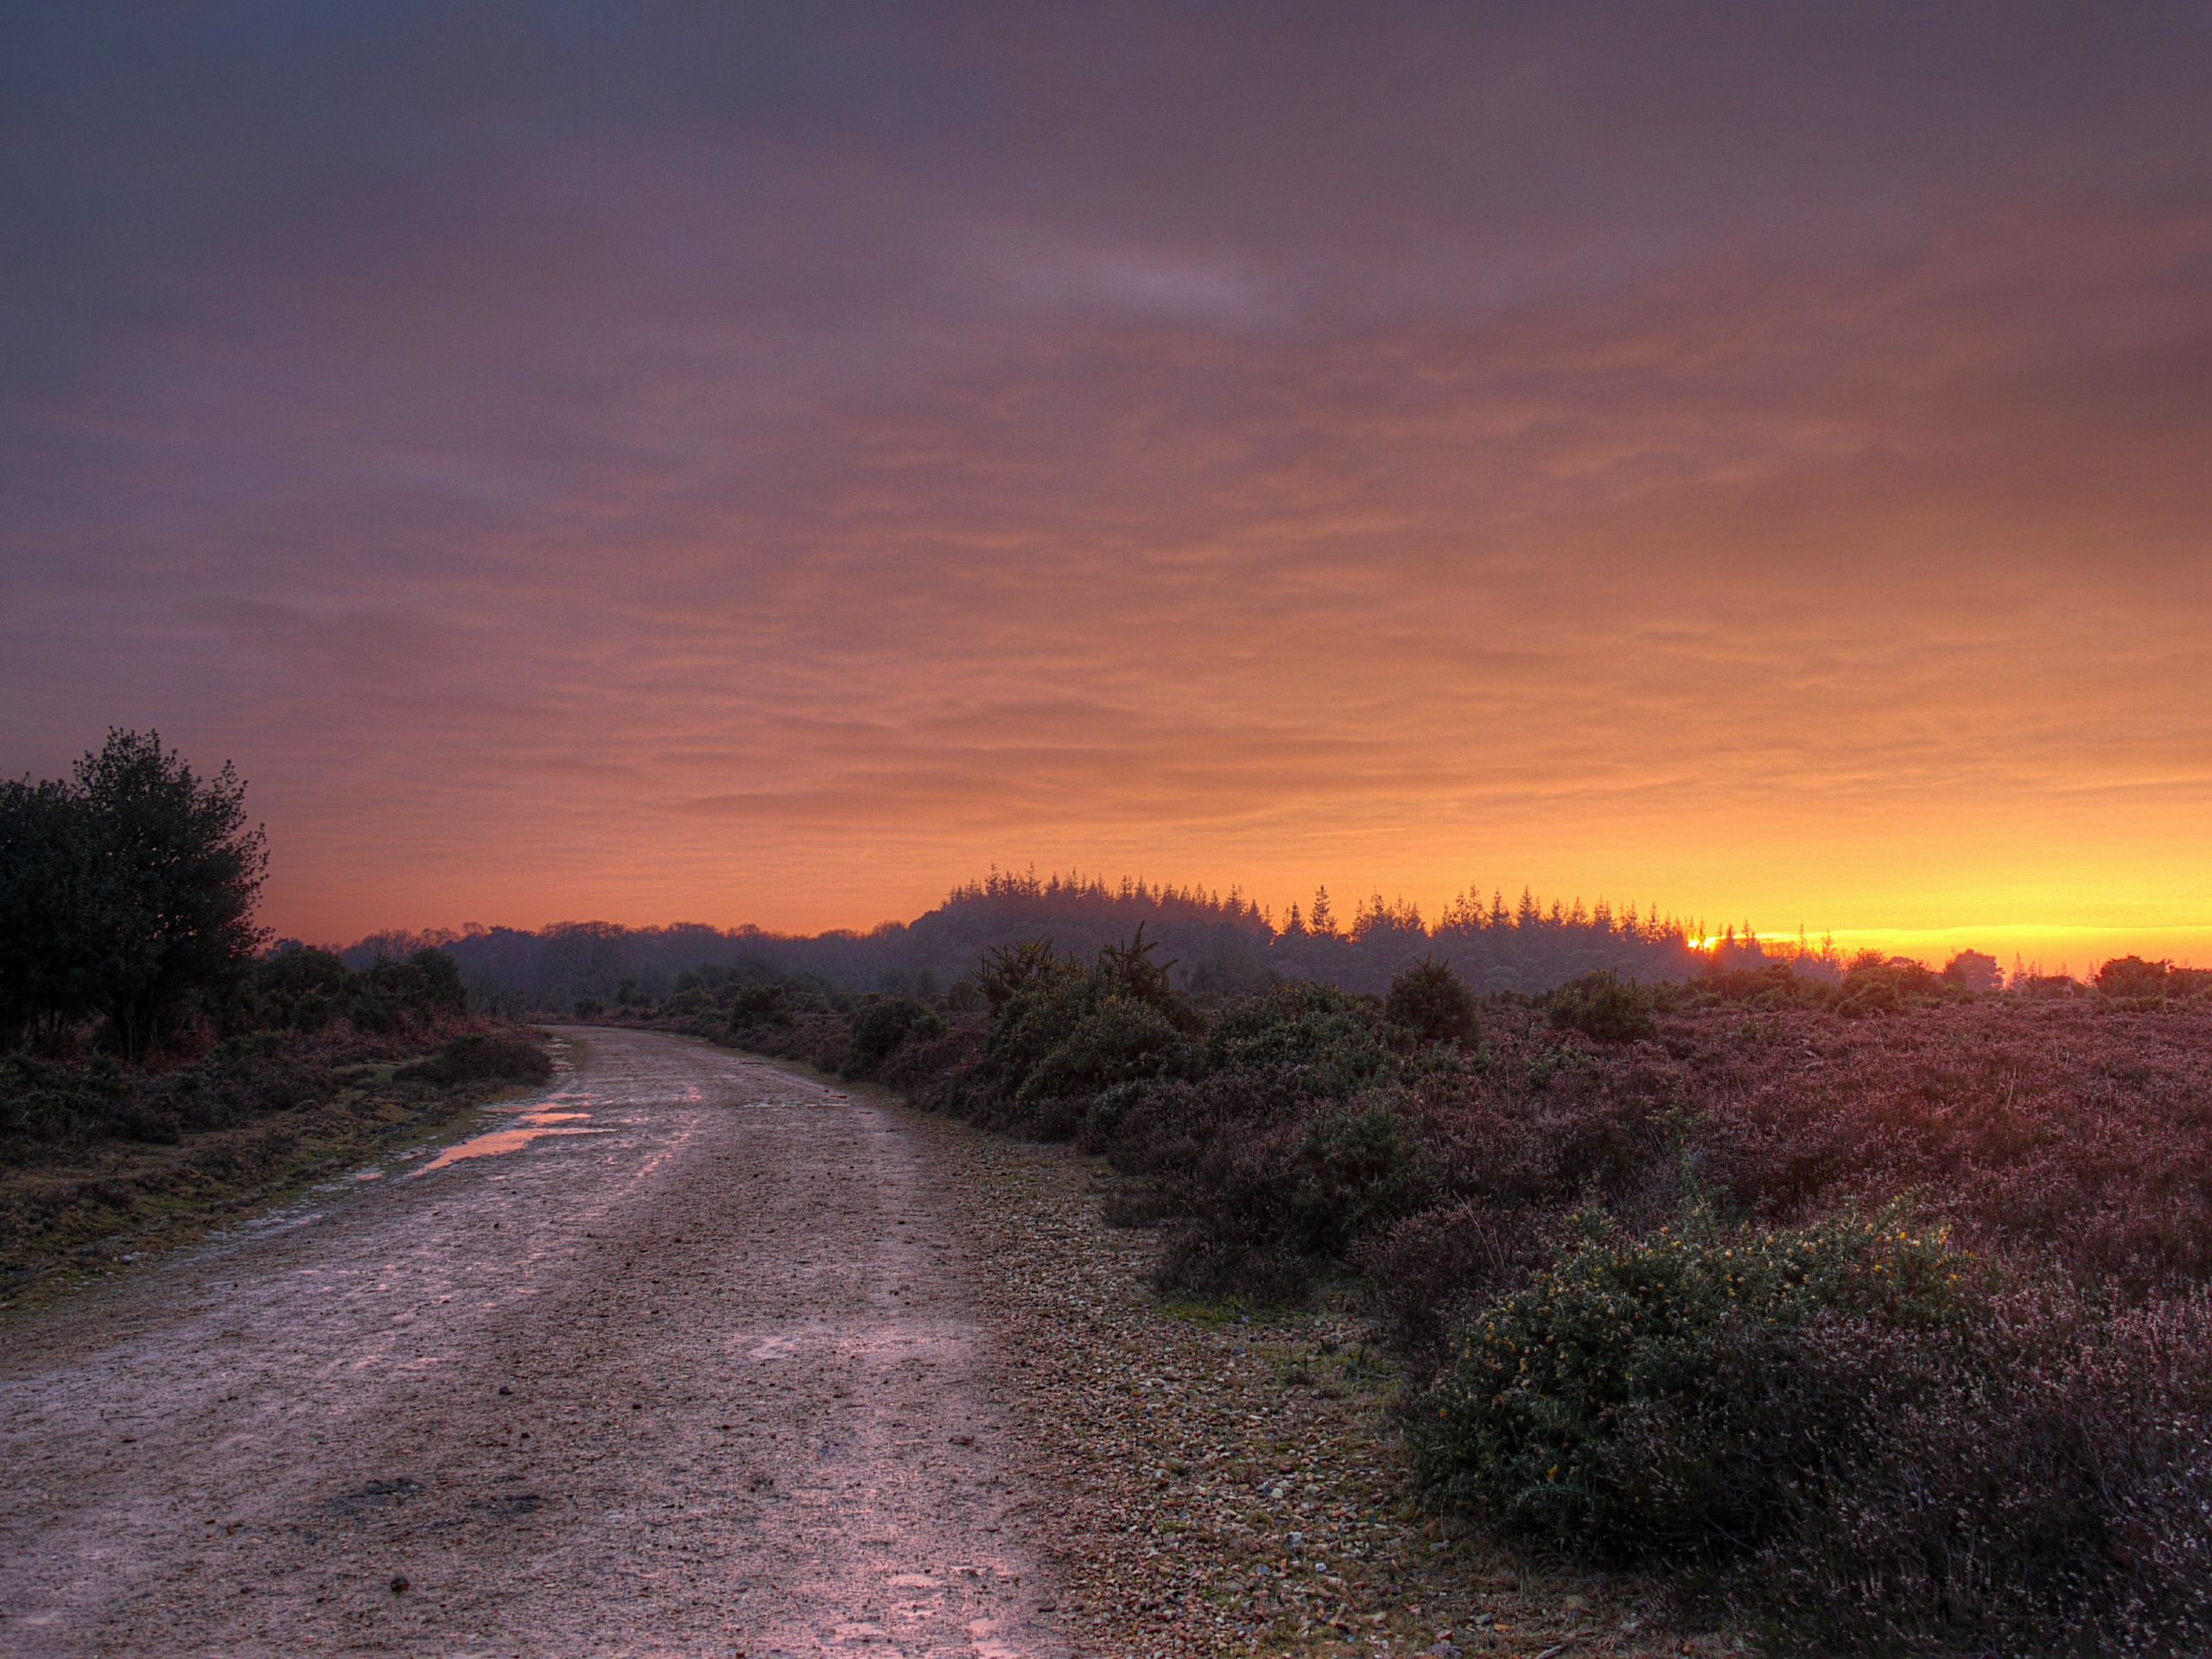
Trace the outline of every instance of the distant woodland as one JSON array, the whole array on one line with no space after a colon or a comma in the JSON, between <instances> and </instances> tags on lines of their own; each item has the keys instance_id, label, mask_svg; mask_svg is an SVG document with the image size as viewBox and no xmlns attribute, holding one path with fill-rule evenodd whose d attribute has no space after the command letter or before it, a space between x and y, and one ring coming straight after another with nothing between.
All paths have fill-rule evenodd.
<instances>
[{"instance_id":1,"label":"distant woodland","mask_svg":"<svg viewBox=\"0 0 2212 1659\"><path fill-rule=\"evenodd\" d=\"M692 925L639 929L598 922L558 924L536 931L499 928L374 934L342 952L349 967L405 958L427 947L451 954L473 992L535 1007L666 996L684 974L709 968L757 980L817 979L828 989L935 995L973 977L985 953L1033 940L1047 939L1060 954L1087 959L1144 926L1179 988L1200 995L1246 993L1279 981L1304 979L1380 995L1407 963L1429 957L1446 962L1477 992L1541 992L1598 969L1645 982L1680 980L1701 972L1789 961L1801 971L1837 979L1846 966L1831 950L1801 941L1782 949L1731 927L1703 948L1704 926L1645 908L1540 901L1524 889L1516 901L1471 887L1431 922L1415 906L1371 895L1343 916L1325 887L1278 920L1242 893L1071 876L992 872L910 923L804 937Z\"/></svg>"}]
</instances>

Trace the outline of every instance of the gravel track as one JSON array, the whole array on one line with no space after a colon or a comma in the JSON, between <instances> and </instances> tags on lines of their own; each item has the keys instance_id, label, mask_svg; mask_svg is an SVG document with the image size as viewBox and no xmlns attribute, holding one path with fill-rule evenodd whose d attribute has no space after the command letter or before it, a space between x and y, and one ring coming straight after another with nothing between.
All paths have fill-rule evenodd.
<instances>
[{"instance_id":1,"label":"gravel track","mask_svg":"<svg viewBox=\"0 0 2212 1659\"><path fill-rule=\"evenodd\" d=\"M989 1313L908 1123L896 1110L724 1052L644 1033L598 1030L548 1096L514 1109L504 1151L361 1184L54 1309L0 1325L0 1650L12 1655L368 1653L1057 1655L1065 1651L1046 1567L1055 1506L1018 1488Z\"/></svg>"}]
</instances>

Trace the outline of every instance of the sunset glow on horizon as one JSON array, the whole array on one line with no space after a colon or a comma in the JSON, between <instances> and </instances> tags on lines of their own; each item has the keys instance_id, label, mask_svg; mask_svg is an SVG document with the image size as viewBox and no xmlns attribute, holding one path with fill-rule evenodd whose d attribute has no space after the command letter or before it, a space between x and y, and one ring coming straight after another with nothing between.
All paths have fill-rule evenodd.
<instances>
[{"instance_id":1,"label":"sunset glow on horizon","mask_svg":"<svg viewBox=\"0 0 2212 1659\"><path fill-rule=\"evenodd\" d=\"M804 932L909 919L993 865L1238 887L1281 914L1325 883L1344 918L1371 891L1436 912L1471 885L1940 958L1966 945L2075 973L2127 952L2212 965L2212 28L2186 7L1404 9L821 7L794 15L652 4L632 8L17 9L0 54L10 304L0 316L0 772L54 776L111 726L152 728L201 766L234 760L270 836L266 925L332 943L387 927L699 921Z\"/></svg>"}]
</instances>

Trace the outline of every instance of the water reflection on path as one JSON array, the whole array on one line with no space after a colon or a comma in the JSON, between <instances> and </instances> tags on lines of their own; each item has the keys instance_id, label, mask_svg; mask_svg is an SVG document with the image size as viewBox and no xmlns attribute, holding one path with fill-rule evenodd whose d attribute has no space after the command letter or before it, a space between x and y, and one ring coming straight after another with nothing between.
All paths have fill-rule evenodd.
<instances>
[{"instance_id":1,"label":"water reflection on path","mask_svg":"<svg viewBox=\"0 0 2212 1659\"><path fill-rule=\"evenodd\" d=\"M559 1109L550 1103L540 1107L493 1109L514 1118L513 1126L487 1131L448 1147L407 1179L417 1179L434 1171L463 1160L512 1153L541 1138L606 1134L608 1129L569 1127L588 1120L591 1115L585 1111Z\"/></svg>"}]
</instances>

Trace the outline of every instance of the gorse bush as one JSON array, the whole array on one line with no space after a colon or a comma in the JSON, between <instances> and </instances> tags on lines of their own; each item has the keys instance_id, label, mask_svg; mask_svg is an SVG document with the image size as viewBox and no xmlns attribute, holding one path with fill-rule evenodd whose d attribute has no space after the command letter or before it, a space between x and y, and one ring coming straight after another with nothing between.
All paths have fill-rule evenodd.
<instances>
[{"instance_id":1,"label":"gorse bush","mask_svg":"<svg viewBox=\"0 0 2212 1659\"><path fill-rule=\"evenodd\" d=\"M1066 1116L1071 1105L1077 1111L1093 1097L1122 1085L1189 1075L1194 1068L1197 1050L1182 1030L1158 1007L1116 994L1094 1001L1073 1019L1061 1041L1045 1050L1026 1070L1015 1090L1015 1103L1045 1133L1067 1132L1076 1119Z\"/></svg>"},{"instance_id":2,"label":"gorse bush","mask_svg":"<svg viewBox=\"0 0 2212 1659\"><path fill-rule=\"evenodd\" d=\"M1408 1103L1388 1090L1376 1090L1352 1103L1326 1103L1301 1122L1294 1154L1299 1178L1287 1207L1301 1253L1326 1261L1341 1260L1362 1240L1423 1206L1430 1196L1433 1179Z\"/></svg>"},{"instance_id":3,"label":"gorse bush","mask_svg":"<svg viewBox=\"0 0 2212 1659\"><path fill-rule=\"evenodd\" d=\"M791 991L779 983L739 986L730 994L726 1007L728 1026L733 1033L791 1030L795 1020ZM702 986L685 995L696 995L703 1003L711 1007L711 994Z\"/></svg>"},{"instance_id":4,"label":"gorse bush","mask_svg":"<svg viewBox=\"0 0 2212 1659\"><path fill-rule=\"evenodd\" d=\"M924 1040L943 1034L944 1020L924 1003L909 997L891 996L870 1000L852 1018L849 1046L842 1069L849 1077L874 1076L909 1041Z\"/></svg>"},{"instance_id":5,"label":"gorse bush","mask_svg":"<svg viewBox=\"0 0 2212 1659\"><path fill-rule=\"evenodd\" d=\"M1620 1043L1656 1037L1655 996L1645 988L1620 979L1606 969L1585 975L1553 990L1544 1001L1548 1017L1554 1028L1575 1031L1602 1043Z\"/></svg>"},{"instance_id":6,"label":"gorse bush","mask_svg":"<svg viewBox=\"0 0 2212 1659\"><path fill-rule=\"evenodd\" d=\"M1209 1068L1229 1072L1274 1071L1283 1075L1294 1095L1348 1098L1389 1071L1393 1059L1373 1003L1325 985L1300 983L1279 987L1268 994L1232 1005L1215 1021L1205 1041Z\"/></svg>"},{"instance_id":7,"label":"gorse bush","mask_svg":"<svg viewBox=\"0 0 2212 1659\"><path fill-rule=\"evenodd\" d=\"M1196 1090L1208 1132L1192 1136L1179 1163L1155 1155L1152 1168L1185 1217L1163 1266L1161 1278L1172 1287L1211 1292L1248 1290L1272 1298L1295 1298L1317 1277L1341 1264L1360 1241L1428 1201L1433 1177L1404 1099L1380 1089L1352 1102L1321 1097L1290 1116L1269 1112L1265 1092L1254 1098L1248 1078L1211 1080ZM1246 1109L1220 1111L1232 1102Z\"/></svg>"},{"instance_id":8,"label":"gorse bush","mask_svg":"<svg viewBox=\"0 0 2212 1659\"><path fill-rule=\"evenodd\" d=\"M1939 1234L1916 1230L1895 1218L1835 1221L1779 1233L1721 1228L1696 1212L1647 1238L1600 1233L1461 1330L1453 1361L1429 1387L1420 1418L1421 1478L1440 1495L1478 1506L1510 1528L1552 1543L1619 1557L1709 1551L1730 1538L1755 1545L1786 1518L1789 1494L1833 1452L1840 1408L1873 1402L1791 1399L1788 1344L1808 1325L1834 1320L1923 1330L1959 1316L1962 1261Z\"/></svg>"},{"instance_id":9,"label":"gorse bush","mask_svg":"<svg viewBox=\"0 0 2212 1659\"><path fill-rule=\"evenodd\" d=\"M1429 957L1402 970L1392 981L1384 1007L1386 1024L1416 1044L1473 1044L1478 1036L1476 1001L1472 992L1449 965Z\"/></svg>"}]
</instances>

